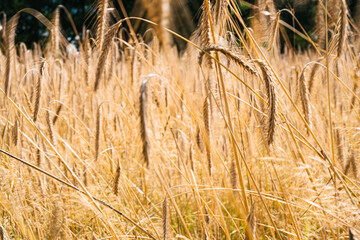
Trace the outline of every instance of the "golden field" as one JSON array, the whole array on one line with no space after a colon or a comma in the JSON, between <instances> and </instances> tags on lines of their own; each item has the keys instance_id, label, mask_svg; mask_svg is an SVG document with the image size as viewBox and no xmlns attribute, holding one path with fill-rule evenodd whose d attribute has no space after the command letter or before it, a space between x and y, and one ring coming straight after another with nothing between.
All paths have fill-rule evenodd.
<instances>
[{"instance_id":1,"label":"golden field","mask_svg":"<svg viewBox=\"0 0 360 240\"><path fill-rule=\"evenodd\" d=\"M360 234L359 185L357 166L359 162L360 120L358 85L360 78L360 49L359 30L349 16L346 1L340 1L337 15L325 14L329 6L319 2L316 38L298 29L294 32L309 42L309 48L296 51L286 40L285 27L294 30L279 18L286 10L276 11L271 1L253 7L256 11L249 27L244 22L235 1L204 1L198 28L189 39L175 33L168 24L172 16L169 0L156 1L159 15L147 18L130 17L114 22L109 21L109 2L105 0L97 3L97 24L94 31L84 29L76 47L61 34L58 7L50 20L34 9L26 9L20 14L32 14L49 29L50 35L46 44L35 43L30 49L24 43L15 44L16 28L20 13L1 22L3 50L0 54L1 103L0 116L1 144L0 185L0 239L353 239ZM150 29L142 35L131 27L130 22L148 22ZM180 53L171 41L176 37L187 43L187 48ZM284 47L279 43L280 36L285 39Z\"/></svg>"}]
</instances>

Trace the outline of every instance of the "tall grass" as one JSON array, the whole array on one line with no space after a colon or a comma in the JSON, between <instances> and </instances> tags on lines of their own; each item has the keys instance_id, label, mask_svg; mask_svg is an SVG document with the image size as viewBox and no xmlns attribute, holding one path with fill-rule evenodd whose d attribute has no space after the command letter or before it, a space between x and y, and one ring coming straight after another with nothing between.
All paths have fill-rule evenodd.
<instances>
[{"instance_id":1,"label":"tall grass","mask_svg":"<svg viewBox=\"0 0 360 240\"><path fill-rule=\"evenodd\" d=\"M145 42L139 33L124 37L122 25L128 18L114 23L110 21L111 1L97 1L97 22L94 38L88 29L84 29L79 50L63 40L57 7L51 21L34 11L26 10L47 25L51 34L46 46L37 43L29 50L24 44L14 45L18 14L8 20L1 35L5 49L0 55L1 97L0 122L0 149L22 159L17 159L2 153L0 165L0 239L27 239L291 239L351 239L360 234L358 205L360 190L357 168L359 160L360 124L358 87L360 60L356 21L351 22L346 1L340 1L339 10L319 0L316 12L316 43L301 29L294 32L309 42L310 48L295 53L286 43L282 54L279 50L278 36L287 39L285 27L292 27L283 22L272 1L258 1L258 5L249 5L256 14L251 29L245 25L235 1L203 1L200 24L190 40L168 30L174 12L169 1L156 0L152 5L140 0L144 8L156 6L160 14L148 9L152 22L138 18L131 21L147 21L154 29L151 42ZM187 49L180 54L172 42L173 36L187 42Z\"/></svg>"}]
</instances>

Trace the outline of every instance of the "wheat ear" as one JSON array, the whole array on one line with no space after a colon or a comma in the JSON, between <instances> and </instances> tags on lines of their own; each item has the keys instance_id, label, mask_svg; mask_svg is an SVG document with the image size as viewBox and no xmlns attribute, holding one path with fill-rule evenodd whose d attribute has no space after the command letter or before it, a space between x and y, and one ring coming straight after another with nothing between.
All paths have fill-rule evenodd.
<instances>
[{"instance_id":1,"label":"wheat ear","mask_svg":"<svg viewBox=\"0 0 360 240\"><path fill-rule=\"evenodd\" d=\"M269 43L268 46L268 51L270 51L272 50L277 39L277 35L279 26L280 14L282 12L278 12L276 15L276 17L273 23L272 24L271 32L270 37Z\"/></svg>"},{"instance_id":2,"label":"wheat ear","mask_svg":"<svg viewBox=\"0 0 360 240\"><path fill-rule=\"evenodd\" d=\"M339 161L340 164L342 169L344 169L344 162L345 158L344 147L343 141L341 136L340 131L339 129L335 129L335 138L337 149L337 150Z\"/></svg>"},{"instance_id":3,"label":"wheat ear","mask_svg":"<svg viewBox=\"0 0 360 240\"><path fill-rule=\"evenodd\" d=\"M349 240L356 240L357 239L351 229L349 227Z\"/></svg>"},{"instance_id":4,"label":"wheat ear","mask_svg":"<svg viewBox=\"0 0 360 240\"><path fill-rule=\"evenodd\" d=\"M50 138L51 143L55 146L56 146L54 133L53 126L53 122L51 118L51 116L49 111L47 111L46 114L46 124L47 122L48 131Z\"/></svg>"},{"instance_id":5,"label":"wheat ear","mask_svg":"<svg viewBox=\"0 0 360 240\"><path fill-rule=\"evenodd\" d=\"M233 53L229 50L223 47L219 46L212 45L203 49L203 50L199 55L199 64L202 65L202 60L205 53L208 53L212 51L220 52L226 56L228 58L232 60L241 67L247 72L253 75L257 75L257 73L250 65L246 63L244 59L242 59L234 53Z\"/></svg>"},{"instance_id":6,"label":"wheat ear","mask_svg":"<svg viewBox=\"0 0 360 240\"><path fill-rule=\"evenodd\" d=\"M208 1L209 6L211 6L211 2L208 0L204 0L204 1L201 8L202 10L202 14L200 20L200 34L201 42L200 46L204 48L205 47L211 44L211 33L210 24L209 19L210 21L211 16L208 16L208 11L207 13L206 5L205 1ZM207 67L212 68L212 61L211 57L206 56L206 63Z\"/></svg>"},{"instance_id":7,"label":"wheat ear","mask_svg":"<svg viewBox=\"0 0 360 240\"><path fill-rule=\"evenodd\" d=\"M309 126L310 127L312 126L311 115L311 110L309 96L309 91L306 80L305 75L305 68L304 68L299 78L299 88L302 105L304 114L305 115L305 119Z\"/></svg>"},{"instance_id":8,"label":"wheat ear","mask_svg":"<svg viewBox=\"0 0 360 240\"><path fill-rule=\"evenodd\" d=\"M99 50L102 50L102 47L104 43L105 33L107 27L108 21L108 4L109 4L108 0L98 0L97 3L97 8L99 12L98 16L97 17L97 31L96 40L98 47Z\"/></svg>"},{"instance_id":9,"label":"wheat ear","mask_svg":"<svg viewBox=\"0 0 360 240\"><path fill-rule=\"evenodd\" d=\"M101 117L102 113L101 104L98 108L97 112L96 121L96 127L95 144L95 160L98 160L100 148L100 141L101 123Z\"/></svg>"},{"instance_id":10,"label":"wheat ear","mask_svg":"<svg viewBox=\"0 0 360 240\"><path fill-rule=\"evenodd\" d=\"M0 240L10 240L10 238L7 232L4 227L0 224Z\"/></svg>"},{"instance_id":11,"label":"wheat ear","mask_svg":"<svg viewBox=\"0 0 360 240\"><path fill-rule=\"evenodd\" d=\"M249 240L256 239L256 225L255 208L255 204L253 204L250 209L250 211L247 217L246 221L247 227L246 225L245 240Z\"/></svg>"},{"instance_id":12,"label":"wheat ear","mask_svg":"<svg viewBox=\"0 0 360 240\"><path fill-rule=\"evenodd\" d=\"M14 124L14 125L12 129L12 141L15 146L17 145L18 141L19 125L19 121L17 117Z\"/></svg>"},{"instance_id":13,"label":"wheat ear","mask_svg":"<svg viewBox=\"0 0 360 240\"><path fill-rule=\"evenodd\" d=\"M6 34L5 39L5 53L6 57L5 64L5 94L7 95L9 94L10 86L10 82L11 78L13 81L13 78L11 74L12 67L11 66L14 60L15 55L16 57L15 44L15 37L16 33L15 32L17 25L19 17L19 14L15 14L6 25L5 34Z\"/></svg>"},{"instance_id":14,"label":"wheat ear","mask_svg":"<svg viewBox=\"0 0 360 240\"><path fill-rule=\"evenodd\" d=\"M150 143L148 135L148 131L147 112L147 104L148 96L147 89L149 84L150 77L148 77L142 82L140 90L140 107L141 133L141 137L143 145L143 154L144 160L146 165L149 166L150 162Z\"/></svg>"},{"instance_id":15,"label":"wheat ear","mask_svg":"<svg viewBox=\"0 0 360 240\"><path fill-rule=\"evenodd\" d=\"M317 42L319 46L319 47L323 48L324 47L325 39L325 29L324 10L322 6L322 0L318 0L318 3L316 8L315 21L315 33L317 37Z\"/></svg>"},{"instance_id":16,"label":"wheat ear","mask_svg":"<svg viewBox=\"0 0 360 240\"><path fill-rule=\"evenodd\" d=\"M211 143L211 129L210 131L211 123L210 110L209 95L205 100L203 106L203 117L206 133L207 137L206 146L207 159L208 163L208 168L209 174L211 177L212 173L212 166L211 149L210 145Z\"/></svg>"},{"instance_id":17,"label":"wheat ear","mask_svg":"<svg viewBox=\"0 0 360 240\"><path fill-rule=\"evenodd\" d=\"M269 146L273 143L276 124L276 96L273 78L270 70L268 66L261 60L254 60L254 62L258 64L261 70L264 82L265 82L266 91L268 100L268 116L267 133L267 137L266 141Z\"/></svg>"},{"instance_id":18,"label":"wheat ear","mask_svg":"<svg viewBox=\"0 0 360 240\"><path fill-rule=\"evenodd\" d=\"M115 195L119 195L118 194L119 183L121 170L120 166L120 162L118 162L115 174L114 182L113 191Z\"/></svg>"},{"instance_id":19,"label":"wheat ear","mask_svg":"<svg viewBox=\"0 0 360 240\"><path fill-rule=\"evenodd\" d=\"M164 240L168 240L169 238L169 216L168 201L166 196L163 203L163 238Z\"/></svg>"},{"instance_id":20,"label":"wheat ear","mask_svg":"<svg viewBox=\"0 0 360 240\"><path fill-rule=\"evenodd\" d=\"M51 52L58 54L59 52L59 45L60 37L59 39L60 21L60 11L59 7L57 7L53 15L52 22L51 39Z\"/></svg>"},{"instance_id":21,"label":"wheat ear","mask_svg":"<svg viewBox=\"0 0 360 240\"><path fill-rule=\"evenodd\" d=\"M33 121L36 122L38 114L40 107L41 100L42 82L43 75L44 71L45 61L42 61L40 68L40 75L37 80L37 82L35 90L35 104L33 116Z\"/></svg>"},{"instance_id":22,"label":"wheat ear","mask_svg":"<svg viewBox=\"0 0 360 240\"><path fill-rule=\"evenodd\" d=\"M349 158L347 162L344 170L344 174L347 175L352 165L352 171L353 171L355 178L357 174L357 170L355 160L355 154L352 150L349 156Z\"/></svg>"},{"instance_id":23,"label":"wheat ear","mask_svg":"<svg viewBox=\"0 0 360 240\"><path fill-rule=\"evenodd\" d=\"M341 6L339 20L339 24L338 22L339 27L339 31L337 41L337 57L340 57L342 53L347 36L348 21L347 19L348 11L347 7L346 0L341 0Z\"/></svg>"},{"instance_id":24,"label":"wheat ear","mask_svg":"<svg viewBox=\"0 0 360 240\"><path fill-rule=\"evenodd\" d=\"M54 126L62 109L62 106L64 105L60 104L59 103L58 109L57 107L56 113L52 121L52 123Z\"/></svg>"},{"instance_id":25,"label":"wheat ear","mask_svg":"<svg viewBox=\"0 0 360 240\"><path fill-rule=\"evenodd\" d=\"M96 71L95 80L94 91L97 91L100 81L101 76L103 72L108 54L111 45L110 43L124 20L120 20L109 28L104 37L103 43L101 49L101 53L97 64Z\"/></svg>"}]
</instances>

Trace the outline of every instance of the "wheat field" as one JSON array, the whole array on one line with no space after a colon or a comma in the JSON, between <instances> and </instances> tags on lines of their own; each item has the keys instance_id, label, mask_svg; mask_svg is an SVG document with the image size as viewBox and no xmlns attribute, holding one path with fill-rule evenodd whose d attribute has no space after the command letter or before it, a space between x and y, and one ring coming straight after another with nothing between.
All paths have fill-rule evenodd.
<instances>
[{"instance_id":1,"label":"wheat field","mask_svg":"<svg viewBox=\"0 0 360 240\"><path fill-rule=\"evenodd\" d=\"M62 34L59 22L61 6L54 11L52 19L48 19L34 9L26 9L1 21L1 37L5 50L0 53L0 127L1 133L0 150L0 239L355 239L360 233L360 183L357 168L360 158L360 98L358 91L360 76L360 26L349 14L346 1L319 1L316 13L316 30L311 34L291 27L281 20L281 14L289 14L289 9L276 10L272 0L258 2L251 6L255 17L246 25L235 0L203 1L198 27L189 39L171 30L171 0L141 1L148 14L142 17L129 16L116 22L110 20L111 0L99 0L95 6L97 10L95 30L83 29L75 47ZM46 44L34 43L30 49L23 43L15 44L16 30L20 14L31 14L49 29L49 38ZM285 29L289 29L308 42L309 48L297 50L287 42ZM131 26L136 22L148 23L149 29L141 35ZM174 37L188 44L180 53L173 42ZM286 40L281 48L280 37Z\"/></svg>"}]
</instances>

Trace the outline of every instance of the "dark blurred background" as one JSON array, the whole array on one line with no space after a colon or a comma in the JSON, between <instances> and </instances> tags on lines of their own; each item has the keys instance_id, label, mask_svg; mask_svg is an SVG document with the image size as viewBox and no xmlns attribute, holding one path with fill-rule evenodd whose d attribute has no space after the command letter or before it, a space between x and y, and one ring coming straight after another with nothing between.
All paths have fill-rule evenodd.
<instances>
[{"instance_id":1,"label":"dark blurred background","mask_svg":"<svg viewBox=\"0 0 360 240\"><path fill-rule=\"evenodd\" d=\"M44 14L49 19L51 19L52 13L58 5L63 5L69 10L75 23L76 27L80 34L84 25L90 30L93 26L96 13L94 9L95 0L4 0L0 0L0 12L5 12L8 19L18 11L24 8L32 8L37 10ZM172 0L177 8L174 15L173 25L177 27L175 30L184 36L188 38L196 26L200 13L199 8L203 0ZM43 43L47 40L48 30L37 20L32 16L28 14L22 13L17 30L16 43L24 42L30 47L33 42L38 42ZM317 0L274 0L277 9L288 8L295 12L296 16L307 31L311 34L314 29L314 18L317 2ZM64 11L60 11L62 32L69 40L74 42L75 35L70 23ZM136 15L139 11L138 6L134 5L136 0L122 0L123 4L129 16ZM291 43L303 48L307 45L306 41L289 32L289 36ZM249 7L239 1L240 8L244 18L248 23L251 16L251 11ZM358 0L348 0L349 9L353 17L355 14L355 7ZM294 25L292 18L289 14L283 14L281 19L299 29L299 26ZM114 6L118 11L121 17L123 17L117 0L114 0ZM255 0L250 0L249 3L253 4Z\"/></svg>"}]
</instances>

